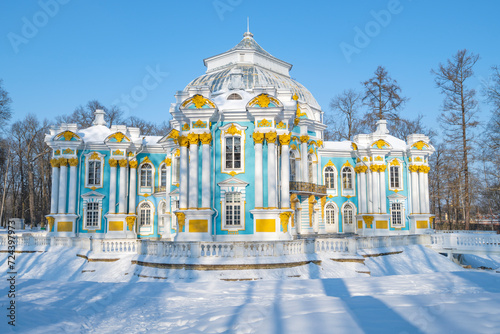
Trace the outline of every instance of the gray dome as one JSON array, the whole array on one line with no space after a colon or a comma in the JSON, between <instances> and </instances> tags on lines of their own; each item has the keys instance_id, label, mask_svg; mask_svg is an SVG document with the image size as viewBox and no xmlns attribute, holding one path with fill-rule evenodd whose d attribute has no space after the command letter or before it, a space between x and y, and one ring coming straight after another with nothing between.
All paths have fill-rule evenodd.
<instances>
[{"instance_id":1,"label":"gray dome","mask_svg":"<svg viewBox=\"0 0 500 334\"><path fill-rule=\"evenodd\" d=\"M245 89L253 89L260 86L272 86L278 89L291 89L293 93L297 94L299 100L307 103L314 108L320 109L319 105L311 93L301 84L287 76L269 70L256 65L246 65L240 64L225 68L219 71L205 74L195 79L185 87L186 92L190 87L204 85L209 86L212 92L224 92L229 90L230 78L230 72L234 69L240 70L243 75L242 80Z\"/></svg>"}]
</instances>

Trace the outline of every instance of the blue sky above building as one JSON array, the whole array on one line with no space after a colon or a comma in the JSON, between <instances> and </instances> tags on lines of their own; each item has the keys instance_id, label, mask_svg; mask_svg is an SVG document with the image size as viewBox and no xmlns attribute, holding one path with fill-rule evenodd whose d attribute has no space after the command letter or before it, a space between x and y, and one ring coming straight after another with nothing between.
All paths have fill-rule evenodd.
<instances>
[{"instance_id":1,"label":"blue sky above building","mask_svg":"<svg viewBox=\"0 0 500 334\"><path fill-rule=\"evenodd\" d=\"M117 104L126 110L126 116L135 115L150 121L160 121L169 118L168 109L176 91L181 90L192 80L206 72L202 60L230 49L240 42L250 16L250 29L256 41L270 54L293 65L291 76L310 90L325 112L329 111L329 102L332 97L348 88L361 89L361 81L370 78L378 65L383 65L401 85L403 94L411 99L401 114L408 117L424 114L426 124L436 127L436 117L440 112L442 97L436 88L430 70L448 59L460 49L466 48L482 56L476 67L476 76L470 82L470 86L479 89L482 81L487 80L492 65L500 65L500 45L494 36L500 29L500 22L497 17L500 7L497 2L443 1L359 1L311 2L226 0L162 2L40 0L28 2L1 2L0 7L0 75L13 100L14 119L19 119L30 113L49 118L70 113L78 106L96 98L107 106ZM488 106L482 104L481 120L488 120Z\"/></svg>"}]
</instances>

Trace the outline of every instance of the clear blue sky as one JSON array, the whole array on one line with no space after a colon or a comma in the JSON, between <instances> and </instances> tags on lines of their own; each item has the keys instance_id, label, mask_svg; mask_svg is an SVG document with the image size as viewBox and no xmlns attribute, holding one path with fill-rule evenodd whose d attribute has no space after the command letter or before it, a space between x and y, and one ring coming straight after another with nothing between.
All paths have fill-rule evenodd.
<instances>
[{"instance_id":1,"label":"clear blue sky","mask_svg":"<svg viewBox=\"0 0 500 334\"><path fill-rule=\"evenodd\" d=\"M489 76L491 65L500 65L499 19L500 1L423 1L419 0L383 1L266 1L232 0L154 1L43 0L39 1L1 1L0 8L0 75L13 100L14 121L30 113L49 118L72 112L76 107L96 98L108 107L142 85L144 77L157 67L169 76L160 77L159 84L149 82L147 96L141 97L126 115L136 115L150 121L162 121L168 117L168 109L176 91L181 90L194 78L204 73L203 59L228 50L239 42L246 27L246 17L250 16L250 29L258 43L271 54L294 65L290 75L308 88L325 111L329 111L329 100L348 87L360 89L360 82L370 78L378 65L383 65L401 85L403 94L411 99L403 112L404 117L423 113L427 125L435 125L443 99L436 88L430 70L465 47L482 56L476 67L476 76L470 83L474 88ZM371 34L370 41L358 41L358 53L353 53L349 63L339 46L348 44L355 47L356 27ZM383 17L383 24L377 23L373 13L392 9L391 18ZM482 120L488 119L489 107L482 105Z\"/></svg>"}]
</instances>

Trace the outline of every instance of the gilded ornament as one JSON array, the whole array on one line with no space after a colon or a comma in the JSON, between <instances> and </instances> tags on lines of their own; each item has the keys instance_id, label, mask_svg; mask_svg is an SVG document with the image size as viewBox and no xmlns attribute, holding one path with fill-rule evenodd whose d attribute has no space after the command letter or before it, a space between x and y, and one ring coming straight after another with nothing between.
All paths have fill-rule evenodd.
<instances>
[{"instance_id":1,"label":"gilded ornament","mask_svg":"<svg viewBox=\"0 0 500 334\"><path fill-rule=\"evenodd\" d=\"M309 209L309 223L311 228L312 226L312 221L313 221L312 217L314 209L314 205L316 202L315 197L316 196L312 195L308 197Z\"/></svg>"},{"instance_id":2,"label":"gilded ornament","mask_svg":"<svg viewBox=\"0 0 500 334\"><path fill-rule=\"evenodd\" d=\"M241 130L238 130L234 124L234 123L224 132L227 134L229 134L233 136L236 134L242 135L242 134Z\"/></svg>"},{"instance_id":3,"label":"gilded ornament","mask_svg":"<svg viewBox=\"0 0 500 334\"><path fill-rule=\"evenodd\" d=\"M94 191L97 189L95 186L92 186L90 189Z\"/></svg>"},{"instance_id":4,"label":"gilded ornament","mask_svg":"<svg viewBox=\"0 0 500 334\"><path fill-rule=\"evenodd\" d=\"M73 138L78 138L78 136L72 132L70 131L64 131L63 133L59 135L59 139L60 137L64 137L64 139L65 141L69 141Z\"/></svg>"},{"instance_id":5,"label":"gilded ornament","mask_svg":"<svg viewBox=\"0 0 500 334\"><path fill-rule=\"evenodd\" d=\"M111 160L110 158L108 162L110 166L111 167L117 167L118 161L116 159L111 158Z\"/></svg>"},{"instance_id":6,"label":"gilded ornament","mask_svg":"<svg viewBox=\"0 0 500 334\"><path fill-rule=\"evenodd\" d=\"M124 156L124 151L118 150L114 151L111 153L114 155L120 156Z\"/></svg>"},{"instance_id":7,"label":"gilded ornament","mask_svg":"<svg viewBox=\"0 0 500 334\"><path fill-rule=\"evenodd\" d=\"M366 173L366 172L368 168L367 166L363 165L362 166L358 166L354 168L355 172L358 173Z\"/></svg>"},{"instance_id":8,"label":"gilded ornament","mask_svg":"<svg viewBox=\"0 0 500 334\"><path fill-rule=\"evenodd\" d=\"M54 155L60 155L61 153L61 151L60 150L56 150L54 153Z\"/></svg>"},{"instance_id":9,"label":"gilded ornament","mask_svg":"<svg viewBox=\"0 0 500 334\"><path fill-rule=\"evenodd\" d=\"M189 141L190 145L197 145L199 141L199 135L194 133L189 133L187 137L188 141Z\"/></svg>"},{"instance_id":10,"label":"gilded ornament","mask_svg":"<svg viewBox=\"0 0 500 334\"><path fill-rule=\"evenodd\" d=\"M72 167L76 167L78 164L78 158L70 158L68 161L70 166Z\"/></svg>"},{"instance_id":11,"label":"gilded ornament","mask_svg":"<svg viewBox=\"0 0 500 334\"><path fill-rule=\"evenodd\" d=\"M277 125L277 127L276 125L277 129L286 129L286 125L282 122L284 121L280 121Z\"/></svg>"},{"instance_id":12,"label":"gilded ornament","mask_svg":"<svg viewBox=\"0 0 500 334\"><path fill-rule=\"evenodd\" d=\"M206 103L207 99L205 98L201 95L197 94L192 97L192 101L197 109L199 109L203 107Z\"/></svg>"},{"instance_id":13,"label":"gilded ornament","mask_svg":"<svg viewBox=\"0 0 500 334\"><path fill-rule=\"evenodd\" d=\"M298 126L300 121L300 119L299 118L295 118L294 123L295 126Z\"/></svg>"},{"instance_id":14,"label":"gilded ornament","mask_svg":"<svg viewBox=\"0 0 500 334\"><path fill-rule=\"evenodd\" d=\"M333 162L330 160L329 160L327 164L326 163L325 167L331 166L335 166Z\"/></svg>"},{"instance_id":15,"label":"gilded ornament","mask_svg":"<svg viewBox=\"0 0 500 334\"><path fill-rule=\"evenodd\" d=\"M367 228L372 228L372 225L374 217L372 216L363 216L363 219L365 223Z\"/></svg>"},{"instance_id":16,"label":"gilded ornament","mask_svg":"<svg viewBox=\"0 0 500 334\"><path fill-rule=\"evenodd\" d=\"M172 129L167 136L166 139L174 139L175 142L179 137L179 131L175 129Z\"/></svg>"},{"instance_id":17,"label":"gilded ornament","mask_svg":"<svg viewBox=\"0 0 500 334\"><path fill-rule=\"evenodd\" d=\"M133 231L133 228L136 218L135 216L127 216L126 219L127 226L129 231Z\"/></svg>"},{"instance_id":18,"label":"gilded ornament","mask_svg":"<svg viewBox=\"0 0 500 334\"><path fill-rule=\"evenodd\" d=\"M60 167L67 166L68 162L68 159L64 158L59 158L59 163Z\"/></svg>"},{"instance_id":19,"label":"gilded ornament","mask_svg":"<svg viewBox=\"0 0 500 334\"><path fill-rule=\"evenodd\" d=\"M386 169L386 165L371 165L370 168L371 171L374 172L384 172Z\"/></svg>"},{"instance_id":20,"label":"gilded ornament","mask_svg":"<svg viewBox=\"0 0 500 334\"><path fill-rule=\"evenodd\" d=\"M260 94L260 95L256 97L257 102L256 103L262 108L267 108L269 105L271 101L268 95L266 94Z\"/></svg>"},{"instance_id":21,"label":"gilded ornament","mask_svg":"<svg viewBox=\"0 0 500 334\"><path fill-rule=\"evenodd\" d=\"M275 132L269 132L265 134L265 137L268 144L275 143L276 143L277 137L277 133Z\"/></svg>"},{"instance_id":22,"label":"gilded ornament","mask_svg":"<svg viewBox=\"0 0 500 334\"><path fill-rule=\"evenodd\" d=\"M208 122L199 120L195 122L192 122L192 125L193 129L198 128L205 128L207 127L207 123Z\"/></svg>"},{"instance_id":23,"label":"gilded ornament","mask_svg":"<svg viewBox=\"0 0 500 334\"><path fill-rule=\"evenodd\" d=\"M129 163L129 167L133 169L136 169L138 165L138 161L136 160L131 160Z\"/></svg>"},{"instance_id":24,"label":"gilded ornament","mask_svg":"<svg viewBox=\"0 0 500 334\"><path fill-rule=\"evenodd\" d=\"M127 159L120 159L118 163L119 163L119 166L123 168L126 167L127 167L128 163Z\"/></svg>"},{"instance_id":25,"label":"gilded ornament","mask_svg":"<svg viewBox=\"0 0 500 334\"><path fill-rule=\"evenodd\" d=\"M416 157L415 160L415 162L421 162L424 160L420 157Z\"/></svg>"},{"instance_id":26,"label":"gilded ornament","mask_svg":"<svg viewBox=\"0 0 500 334\"><path fill-rule=\"evenodd\" d=\"M188 147L189 145L189 141L187 137L188 136L179 136L178 141L179 141L179 145L182 147Z\"/></svg>"},{"instance_id":27,"label":"gilded ornament","mask_svg":"<svg viewBox=\"0 0 500 334\"><path fill-rule=\"evenodd\" d=\"M228 175L231 175L233 177L238 174L236 173L238 172L232 171L228 173L230 174Z\"/></svg>"},{"instance_id":28,"label":"gilded ornament","mask_svg":"<svg viewBox=\"0 0 500 334\"><path fill-rule=\"evenodd\" d=\"M178 149L176 149L174 153L174 157L179 157L180 155L180 150Z\"/></svg>"},{"instance_id":29,"label":"gilded ornament","mask_svg":"<svg viewBox=\"0 0 500 334\"><path fill-rule=\"evenodd\" d=\"M317 147L322 147L323 145L323 141L322 140L318 140L317 143Z\"/></svg>"},{"instance_id":30,"label":"gilded ornament","mask_svg":"<svg viewBox=\"0 0 500 334\"><path fill-rule=\"evenodd\" d=\"M321 199L321 208L322 220L324 220L324 208L326 204L326 196L322 196Z\"/></svg>"},{"instance_id":31,"label":"gilded ornament","mask_svg":"<svg viewBox=\"0 0 500 334\"><path fill-rule=\"evenodd\" d=\"M367 157L363 157L363 159L361 159L365 162L368 162L368 158Z\"/></svg>"},{"instance_id":32,"label":"gilded ornament","mask_svg":"<svg viewBox=\"0 0 500 334\"><path fill-rule=\"evenodd\" d=\"M418 172L419 168L419 166L417 165L409 165L408 169L412 172Z\"/></svg>"},{"instance_id":33,"label":"gilded ornament","mask_svg":"<svg viewBox=\"0 0 500 334\"><path fill-rule=\"evenodd\" d=\"M272 127L272 125L273 123L268 121L267 119L263 119L263 120L257 122L257 127Z\"/></svg>"},{"instance_id":34,"label":"gilded ornament","mask_svg":"<svg viewBox=\"0 0 500 334\"><path fill-rule=\"evenodd\" d=\"M203 145L210 145L212 140L212 136L210 132L206 132L199 135L200 141L201 141Z\"/></svg>"},{"instance_id":35,"label":"gilded ornament","mask_svg":"<svg viewBox=\"0 0 500 334\"><path fill-rule=\"evenodd\" d=\"M385 146L389 148L390 146L387 142L381 139L380 139L376 141L370 146L372 147L377 146L377 148L381 149Z\"/></svg>"},{"instance_id":36,"label":"gilded ornament","mask_svg":"<svg viewBox=\"0 0 500 334\"><path fill-rule=\"evenodd\" d=\"M167 158L165 159L165 163L167 166L171 166L172 161L171 158Z\"/></svg>"},{"instance_id":37,"label":"gilded ornament","mask_svg":"<svg viewBox=\"0 0 500 334\"><path fill-rule=\"evenodd\" d=\"M292 97L293 100L297 101L298 99L298 95L295 93Z\"/></svg>"},{"instance_id":38,"label":"gilded ornament","mask_svg":"<svg viewBox=\"0 0 500 334\"><path fill-rule=\"evenodd\" d=\"M291 133L287 133L289 134L283 134L279 136L279 141L281 145L289 145L291 140Z\"/></svg>"},{"instance_id":39,"label":"gilded ornament","mask_svg":"<svg viewBox=\"0 0 500 334\"><path fill-rule=\"evenodd\" d=\"M134 152L129 152L128 155L128 157L133 157L134 156Z\"/></svg>"},{"instance_id":40,"label":"gilded ornament","mask_svg":"<svg viewBox=\"0 0 500 334\"><path fill-rule=\"evenodd\" d=\"M352 166L347 159L346 162L342 167L342 168L347 167L351 167L352 169Z\"/></svg>"},{"instance_id":41,"label":"gilded ornament","mask_svg":"<svg viewBox=\"0 0 500 334\"><path fill-rule=\"evenodd\" d=\"M178 232L183 232L183 231L185 224L185 214L181 212L178 212L174 214L176 215L179 227Z\"/></svg>"},{"instance_id":42,"label":"gilded ornament","mask_svg":"<svg viewBox=\"0 0 500 334\"><path fill-rule=\"evenodd\" d=\"M351 145L353 149L353 150L357 151L358 149L358 147L356 143L352 143L352 145Z\"/></svg>"},{"instance_id":43,"label":"gilded ornament","mask_svg":"<svg viewBox=\"0 0 500 334\"><path fill-rule=\"evenodd\" d=\"M63 149L63 154L74 154L75 151L69 148L68 148L64 150Z\"/></svg>"},{"instance_id":44,"label":"gilded ornament","mask_svg":"<svg viewBox=\"0 0 500 334\"><path fill-rule=\"evenodd\" d=\"M266 134L258 132L254 132L252 135L252 137L254 140L255 144L262 144L264 140Z\"/></svg>"},{"instance_id":45,"label":"gilded ornament","mask_svg":"<svg viewBox=\"0 0 500 334\"><path fill-rule=\"evenodd\" d=\"M309 154L313 154L314 152L313 148L310 148L308 152Z\"/></svg>"},{"instance_id":46,"label":"gilded ornament","mask_svg":"<svg viewBox=\"0 0 500 334\"><path fill-rule=\"evenodd\" d=\"M46 217L49 227L48 231L51 232L54 225L55 219L54 217Z\"/></svg>"},{"instance_id":47,"label":"gilded ornament","mask_svg":"<svg viewBox=\"0 0 500 334\"><path fill-rule=\"evenodd\" d=\"M390 164L390 166L400 166L400 163L398 159L393 159Z\"/></svg>"},{"instance_id":48,"label":"gilded ornament","mask_svg":"<svg viewBox=\"0 0 500 334\"><path fill-rule=\"evenodd\" d=\"M145 156L141 163L151 163L151 161L148 156Z\"/></svg>"},{"instance_id":49,"label":"gilded ornament","mask_svg":"<svg viewBox=\"0 0 500 334\"><path fill-rule=\"evenodd\" d=\"M412 158L410 156L409 161L410 162L412 162Z\"/></svg>"},{"instance_id":50,"label":"gilded ornament","mask_svg":"<svg viewBox=\"0 0 500 334\"><path fill-rule=\"evenodd\" d=\"M297 112L296 117L299 118L303 116L306 116L307 118L307 116L306 112L302 112L300 107L299 106L298 102L297 105Z\"/></svg>"},{"instance_id":51,"label":"gilded ornament","mask_svg":"<svg viewBox=\"0 0 500 334\"><path fill-rule=\"evenodd\" d=\"M418 150L422 150L424 147L429 148L429 145L426 143L422 141L419 141L415 143L412 146L412 148L416 148Z\"/></svg>"},{"instance_id":52,"label":"gilded ornament","mask_svg":"<svg viewBox=\"0 0 500 334\"><path fill-rule=\"evenodd\" d=\"M59 160L57 159L51 159L50 162L52 167L55 168L60 167Z\"/></svg>"},{"instance_id":53,"label":"gilded ornament","mask_svg":"<svg viewBox=\"0 0 500 334\"><path fill-rule=\"evenodd\" d=\"M125 137L126 137L123 133L119 132L117 132L115 133L108 138L113 139L115 139L118 143L122 142Z\"/></svg>"},{"instance_id":54,"label":"gilded ornament","mask_svg":"<svg viewBox=\"0 0 500 334\"><path fill-rule=\"evenodd\" d=\"M303 135L301 136L300 137L300 142L303 143L307 143L308 139L309 141L309 136L307 135Z\"/></svg>"},{"instance_id":55,"label":"gilded ornament","mask_svg":"<svg viewBox=\"0 0 500 334\"><path fill-rule=\"evenodd\" d=\"M187 123L185 123L182 128L183 131L187 131L190 130L189 124Z\"/></svg>"},{"instance_id":56,"label":"gilded ornament","mask_svg":"<svg viewBox=\"0 0 500 334\"><path fill-rule=\"evenodd\" d=\"M285 233L288 232L288 222L292 213L290 212L283 212L278 216L280 216L280 220L283 232Z\"/></svg>"},{"instance_id":57,"label":"gilded ornament","mask_svg":"<svg viewBox=\"0 0 500 334\"><path fill-rule=\"evenodd\" d=\"M383 161L384 160L381 156L377 156L376 158L375 156L375 161Z\"/></svg>"},{"instance_id":58,"label":"gilded ornament","mask_svg":"<svg viewBox=\"0 0 500 334\"><path fill-rule=\"evenodd\" d=\"M419 165L419 172L426 173L428 173L430 171L430 167L428 166L421 165L420 167Z\"/></svg>"}]
</instances>

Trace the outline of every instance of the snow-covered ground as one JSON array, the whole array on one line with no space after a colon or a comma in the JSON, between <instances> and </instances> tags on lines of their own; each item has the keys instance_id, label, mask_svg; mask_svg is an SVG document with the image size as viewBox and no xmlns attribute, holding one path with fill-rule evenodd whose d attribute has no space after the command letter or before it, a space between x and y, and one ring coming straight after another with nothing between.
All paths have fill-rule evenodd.
<instances>
[{"instance_id":1,"label":"snow-covered ground","mask_svg":"<svg viewBox=\"0 0 500 334\"><path fill-rule=\"evenodd\" d=\"M130 263L136 256L125 256L115 262L89 262L76 256L78 250L61 248L47 253L18 254L16 264L19 274L16 288L17 318L16 332L29 333L166 333L421 333L498 333L500 328L500 274L493 271L466 270L431 250L420 245L393 249L379 249L359 253L365 256L381 253L398 253L393 255L366 257L365 264L333 261L327 256L320 256L321 265L311 264L293 268L266 270L220 271L169 270L137 266ZM6 316L8 282L2 278L0 288L0 333L11 332ZM6 253L0 253L0 272L6 277ZM254 279L251 281L224 281L229 279Z\"/></svg>"}]
</instances>

